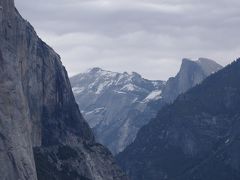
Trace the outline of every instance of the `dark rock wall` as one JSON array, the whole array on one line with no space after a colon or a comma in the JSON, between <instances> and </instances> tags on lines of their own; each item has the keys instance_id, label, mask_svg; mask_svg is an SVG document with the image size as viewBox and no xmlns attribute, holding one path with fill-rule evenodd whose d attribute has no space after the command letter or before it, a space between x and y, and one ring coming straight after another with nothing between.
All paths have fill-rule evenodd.
<instances>
[{"instance_id":1,"label":"dark rock wall","mask_svg":"<svg viewBox=\"0 0 240 180\"><path fill-rule=\"evenodd\" d=\"M0 169L1 179L6 180L14 180L18 179L25 180L36 180L38 175L38 179L62 179L62 173L68 172L64 177L72 179L102 179L106 180L115 179L127 179L121 171L115 164L111 155L104 147L95 143L93 135L88 125L81 115L73 95L67 74L57 54L37 36L32 26L21 17L14 6L14 2L9 0L0 0L1 25L0 28L0 90ZM54 171L50 172L42 169L47 167L52 167ZM54 160L50 160L54 155Z\"/></svg>"}]
</instances>

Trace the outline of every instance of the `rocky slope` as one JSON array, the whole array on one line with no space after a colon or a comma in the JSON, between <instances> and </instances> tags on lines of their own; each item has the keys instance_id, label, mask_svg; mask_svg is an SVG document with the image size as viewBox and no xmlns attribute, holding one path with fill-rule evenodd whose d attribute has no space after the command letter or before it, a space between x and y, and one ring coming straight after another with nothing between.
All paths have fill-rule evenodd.
<instances>
[{"instance_id":1,"label":"rocky slope","mask_svg":"<svg viewBox=\"0 0 240 180\"><path fill-rule=\"evenodd\" d=\"M190 180L225 180L227 179L236 180L240 179L240 158L239 154L240 146L239 135L240 123L240 85L239 81L240 77L240 59L230 65L209 77L199 85L182 95L180 95L174 103L165 107L159 112L157 117L147 125L140 130L135 141L117 157L119 163L128 173L133 180Z\"/></svg>"},{"instance_id":2,"label":"rocky slope","mask_svg":"<svg viewBox=\"0 0 240 180\"><path fill-rule=\"evenodd\" d=\"M103 70L99 68L94 68L86 72L70 78L75 97L84 116L87 120L93 130L94 130L97 140L105 145L115 154L121 151L129 144L133 141L139 128L146 124L148 119L155 116L155 110L151 107L147 105L161 98L161 92L165 82L161 81L150 81L142 78L139 74L135 73L130 74L126 73L117 73ZM144 112L145 112L147 119L146 121L143 117L136 122L132 121Z\"/></svg>"},{"instance_id":3,"label":"rocky slope","mask_svg":"<svg viewBox=\"0 0 240 180\"><path fill-rule=\"evenodd\" d=\"M199 60L195 61L187 59L183 59L180 71L175 77L171 78L167 82L161 81L152 81L142 78L139 74L135 73L130 74L126 73L117 73L103 70L99 68L94 68L85 73L80 74L75 76L70 79L75 97L84 116L93 129L98 141L105 145L115 154L120 152L133 142L139 129L150 121L165 104L169 103L173 100L180 94L199 83L209 75L214 72L219 70L222 67L212 60L200 58Z\"/></svg>"},{"instance_id":4,"label":"rocky slope","mask_svg":"<svg viewBox=\"0 0 240 180\"><path fill-rule=\"evenodd\" d=\"M79 111L78 106L75 101L67 74L61 63L60 58L52 49L39 39L32 26L21 17L15 8L13 0L0 0L0 77L0 169L1 179L6 180L60 180L79 179L104 180L127 179L121 171L115 164L109 151L99 144L95 143L94 137L88 125L83 118Z\"/></svg>"}]
</instances>

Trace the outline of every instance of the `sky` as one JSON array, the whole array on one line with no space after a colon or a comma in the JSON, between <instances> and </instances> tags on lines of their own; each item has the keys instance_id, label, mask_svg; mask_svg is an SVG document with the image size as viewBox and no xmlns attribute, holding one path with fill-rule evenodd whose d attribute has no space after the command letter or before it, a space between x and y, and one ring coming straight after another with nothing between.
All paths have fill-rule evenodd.
<instances>
[{"instance_id":1,"label":"sky","mask_svg":"<svg viewBox=\"0 0 240 180\"><path fill-rule=\"evenodd\" d=\"M39 1L33 0L15 0L15 5L25 19L31 23L40 37L52 47L61 56L62 61L70 76L72 76L93 67L99 67L108 70L118 72L130 72L134 71L140 73L144 77L150 79L158 79L165 80L176 74L180 67L182 58L198 59L200 57L204 57L212 59L216 61L222 65L226 65L240 56L240 1L238 0L43 0Z\"/></svg>"}]
</instances>

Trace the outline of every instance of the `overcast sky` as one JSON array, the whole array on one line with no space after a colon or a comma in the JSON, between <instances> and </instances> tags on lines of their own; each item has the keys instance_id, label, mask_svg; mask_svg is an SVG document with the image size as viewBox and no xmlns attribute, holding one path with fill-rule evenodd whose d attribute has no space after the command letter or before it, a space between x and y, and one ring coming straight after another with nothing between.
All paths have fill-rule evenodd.
<instances>
[{"instance_id":1,"label":"overcast sky","mask_svg":"<svg viewBox=\"0 0 240 180\"><path fill-rule=\"evenodd\" d=\"M130 72L135 71L150 79L165 79L176 74L181 63L181 59L184 57L196 59L199 57L207 57L215 60L224 66L229 63L240 55L240 0L125 0L28 0L15 0L16 6L24 18L28 20L35 28L39 36L51 46L61 55L63 63L66 67L70 76L71 76L92 67L100 67L109 70L121 72L126 71Z\"/></svg>"}]
</instances>

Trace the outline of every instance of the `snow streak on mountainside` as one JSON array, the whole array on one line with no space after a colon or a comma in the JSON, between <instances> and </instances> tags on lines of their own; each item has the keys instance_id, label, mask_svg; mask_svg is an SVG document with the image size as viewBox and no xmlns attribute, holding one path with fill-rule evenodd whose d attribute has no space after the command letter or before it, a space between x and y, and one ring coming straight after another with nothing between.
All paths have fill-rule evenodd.
<instances>
[{"instance_id":1,"label":"snow streak on mountainside","mask_svg":"<svg viewBox=\"0 0 240 180\"><path fill-rule=\"evenodd\" d=\"M197 61L195 61L184 59L180 70L176 77L170 78L167 82L146 80L136 73L129 74L127 73L117 73L103 70L99 68L94 68L86 72L73 77L71 79L72 88L77 102L83 114L93 129L98 141L106 145L115 154L122 151L126 147L133 142L139 129L150 121L165 104L169 103L173 100L180 94L199 83L210 74L222 68L214 61L207 59L201 58Z\"/></svg>"}]
</instances>

